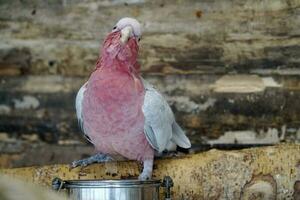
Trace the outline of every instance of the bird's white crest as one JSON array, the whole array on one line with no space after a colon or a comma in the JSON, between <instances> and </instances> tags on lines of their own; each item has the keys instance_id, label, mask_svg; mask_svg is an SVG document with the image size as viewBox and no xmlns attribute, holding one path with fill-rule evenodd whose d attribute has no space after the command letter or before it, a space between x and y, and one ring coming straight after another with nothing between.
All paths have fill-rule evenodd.
<instances>
[{"instance_id":1,"label":"bird's white crest","mask_svg":"<svg viewBox=\"0 0 300 200\"><path fill-rule=\"evenodd\" d=\"M121 19L117 22L116 26L116 30L120 30L119 31L128 26L132 27L132 35L136 37L140 38L142 34L141 26L139 22L135 19L133 18L126 17Z\"/></svg>"}]
</instances>

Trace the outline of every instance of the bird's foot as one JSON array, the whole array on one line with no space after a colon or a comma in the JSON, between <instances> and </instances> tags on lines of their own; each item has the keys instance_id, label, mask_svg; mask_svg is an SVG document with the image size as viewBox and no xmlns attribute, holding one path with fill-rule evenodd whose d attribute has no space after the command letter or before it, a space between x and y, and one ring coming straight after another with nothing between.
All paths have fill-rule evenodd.
<instances>
[{"instance_id":1,"label":"bird's foot","mask_svg":"<svg viewBox=\"0 0 300 200\"><path fill-rule=\"evenodd\" d=\"M139 175L138 179L141 181L143 181L150 180L152 176L152 171L145 171L145 170Z\"/></svg>"},{"instance_id":2,"label":"bird's foot","mask_svg":"<svg viewBox=\"0 0 300 200\"><path fill-rule=\"evenodd\" d=\"M110 156L103 154L97 154L95 155L94 155L88 158L80 160L74 161L72 162L71 167L72 168L78 167L79 166L84 167L94 163L98 163L105 162L113 160Z\"/></svg>"},{"instance_id":3,"label":"bird's foot","mask_svg":"<svg viewBox=\"0 0 300 200\"><path fill-rule=\"evenodd\" d=\"M167 151L162 153L162 157L179 157L179 153L175 151Z\"/></svg>"},{"instance_id":4,"label":"bird's foot","mask_svg":"<svg viewBox=\"0 0 300 200\"><path fill-rule=\"evenodd\" d=\"M149 180L150 180L152 176L153 164L153 159L148 159L150 160L145 160L143 163L143 170L141 174L139 175L138 179L142 181Z\"/></svg>"}]
</instances>

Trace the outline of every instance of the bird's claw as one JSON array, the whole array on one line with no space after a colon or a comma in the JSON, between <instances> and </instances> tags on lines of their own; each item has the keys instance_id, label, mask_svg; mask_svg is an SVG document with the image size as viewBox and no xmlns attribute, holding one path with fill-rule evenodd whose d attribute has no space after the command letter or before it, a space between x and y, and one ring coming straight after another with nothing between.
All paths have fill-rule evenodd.
<instances>
[{"instance_id":1,"label":"bird's claw","mask_svg":"<svg viewBox=\"0 0 300 200\"><path fill-rule=\"evenodd\" d=\"M144 171L139 175L138 179L141 181L143 181L150 180L152 176L152 173L150 172Z\"/></svg>"},{"instance_id":2,"label":"bird's claw","mask_svg":"<svg viewBox=\"0 0 300 200\"><path fill-rule=\"evenodd\" d=\"M180 156L178 152L174 151L167 151L163 152L159 155L162 157L179 157Z\"/></svg>"},{"instance_id":3,"label":"bird's claw","mask_svg":"<svg viewBox=\"0 0 300 200\"><path fill-rule=\"evenodd\" d=\"M86 167L88 165L88 161L87 163L86 159L82 159L82 160L73 161L71 164L71 168L75 168L79 166L84 167Z\"/></svg>"},{"instance_id":4,"label":"bird's claw","mask_svg":"<svg viewBox=\"0 0 300 200\"><path fill-rule=\"evenodd\" d=\"M91 164L95 163L99 163L104 162L111 161L113 160L110 156L102 154L97 154L95 155L94 155L88 158L80 160L74 161L72 162L70 167L72 168L79 167L77 166L85 167Z\"/></svg>"}]
</instances>

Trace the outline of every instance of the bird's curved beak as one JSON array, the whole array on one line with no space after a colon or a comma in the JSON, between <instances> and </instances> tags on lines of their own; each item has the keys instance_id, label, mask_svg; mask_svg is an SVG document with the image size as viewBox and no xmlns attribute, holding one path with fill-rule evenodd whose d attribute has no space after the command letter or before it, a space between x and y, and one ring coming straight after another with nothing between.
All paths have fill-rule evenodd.
<instances>
[{"instance_id":1,"label":"bird's curved beak","mask_svg":"<svg viewBox=\"0 0 300 200\"><path fill-rule=\"evenodd\" d=\"M124 27L121 31L121 36L120 40L124 45L128 40L129 38L132 34L133 30L131 26L128 26Z\"/></svg>"}]
</instances>

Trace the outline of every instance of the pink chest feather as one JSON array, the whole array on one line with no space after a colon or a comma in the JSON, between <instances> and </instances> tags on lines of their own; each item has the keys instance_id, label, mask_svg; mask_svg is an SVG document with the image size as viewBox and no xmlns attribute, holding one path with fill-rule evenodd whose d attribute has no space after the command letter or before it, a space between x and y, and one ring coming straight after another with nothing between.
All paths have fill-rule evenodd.
<instances>
[{"instance_id":1,"label":"pink chest feather","mask_svg":"<svg viewBox=\"0 0 300 200\"><path fill-rule=\"evenodd\" d=\"M144 116L142 111L142 107L144 98L144 89L140 79L138 78L134 78L127 73L118 71L102 69L103 70L96 70L91 77L84 95L83 106L84 129L86 133L91 139L97 151L112 155L119 154L129 159L144 160L147 155L151 156L152 149L145 138L144 131Z\"/></svg>"},{"instance_id":2,"label":"pink chest feather","mask_svg":"<svg viewBox=\"0 0 300 200\"><path fill-rule=\"evenodd\" d=\"M129 159L138 160L143 160L153 158L153 150L147 141L144 132L144 117L142 109L145 91L139 76L139 66L136 61L138 49L138 46L135 39L131 38L124 47L120 42L120 33L111 33L104 42L101 54L102 55L97 64L96 69L92 74L88 82L87 88L84 94L82 113L83 111L83 124L85 133L89 136L97 151L101 153L112 155L121 155Z\"/></svg>"}]
</instances>

